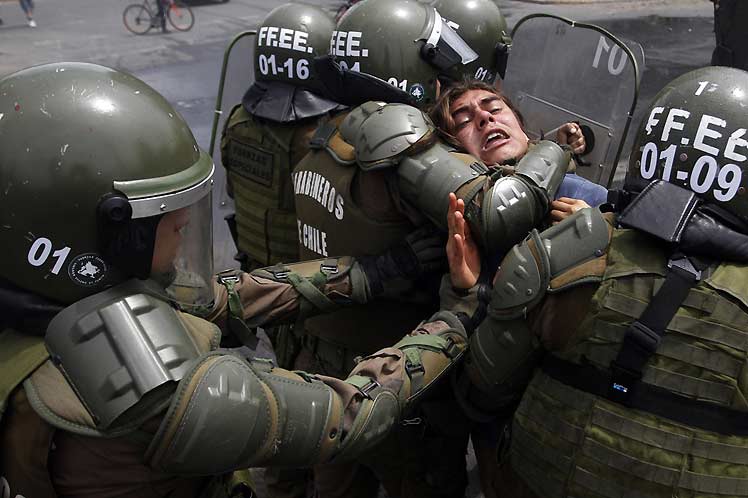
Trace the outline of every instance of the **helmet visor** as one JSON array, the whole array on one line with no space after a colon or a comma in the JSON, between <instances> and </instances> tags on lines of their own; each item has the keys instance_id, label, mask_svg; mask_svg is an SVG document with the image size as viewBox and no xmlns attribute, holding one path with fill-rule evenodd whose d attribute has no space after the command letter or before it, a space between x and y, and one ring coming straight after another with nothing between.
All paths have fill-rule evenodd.
<instances>
[{"instance_id":1,"label":"helmet visor","mask_svg":"<svg viewBox=\"0 0 748 498\"><path fill-rule=\"evenodd\" d=\"M446 70L458 64L466 65L474 61L478 58L478 54L444 21L438 11L434 10L435 14L435 18L432 29L426 38L426 43L424 46L425 55L429 62L441 70Z\"/></svg>"},{"instance_id":2,"label":"helmet visor","mask_svg":"<svg viewBox=\"0 0 748 498\"><path fill-rule=\"evenodd\" d=\"M193 314L207 314L213 306L214 298L212 279L213 274L211 193L209 192L192 204L169 212L163 215L158 225L153 257L151 277L166 286L167 297L181 309Z\"/></svg>"}]
</instances>

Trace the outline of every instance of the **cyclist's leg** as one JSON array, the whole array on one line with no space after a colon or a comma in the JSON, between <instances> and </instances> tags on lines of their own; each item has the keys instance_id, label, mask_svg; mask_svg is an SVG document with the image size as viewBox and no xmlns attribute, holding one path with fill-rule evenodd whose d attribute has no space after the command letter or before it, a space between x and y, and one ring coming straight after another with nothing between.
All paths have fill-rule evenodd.
<instances>
[{"instance_id":1,"label":"cyclist's leg","mask_svg":"<svg viewBox=\"0 0 748 498\"><path fill-rule=\"evenodd\" d=\"M165 2L169 0L155 0L156 2L158 11L157 14L160 24L160 26L163 32L167 31L166 23Z\"/></svg>"}]
</instances>

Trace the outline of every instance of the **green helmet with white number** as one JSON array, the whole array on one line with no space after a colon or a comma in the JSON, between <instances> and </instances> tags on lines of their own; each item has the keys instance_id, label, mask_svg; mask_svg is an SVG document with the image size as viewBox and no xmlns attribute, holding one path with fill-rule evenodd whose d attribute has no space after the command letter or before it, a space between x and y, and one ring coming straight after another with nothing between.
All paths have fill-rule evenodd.
<instances>
[{"instance_id":1,"label":"green helmet with white number","mask_svg":"<svg viewBox=\"0 0 748 498\"><path fill-rule=\"evenodd\" d=\"M331 52L343 70L359 73L361 79L351 86L367 86L367 76L370 84L384 82L394 86L402 95L389 101L405 102L422 107L427 106L434 102L439 76L451 75L473 70L471 64L478 60L478 54L451 28L434 7L424 2L403 0L364 0L351 8L340 21L333 35L330 48Z\"/></svg>"},{"instance_id":2,"label":"green helmet with white number","mask_svg":"<svg viewBox=\"0 0 748 498\"><path fill-rule=\"evenodd\" d=\"M214 167L209 156L199 149L186 122L161 95L143 82L127 73L96 65L80 63L55 63L25 69L0 79L0 177L4 194L0 197L0 243L5 254L0 263L0 278L19 288L67 305L128 278L165 277L164 286L201 270L202 279L190 278L192 287L212 274L210 194ZM156 268L157 254L164 267ZM169 218L174 224L161 223Z\"/></svg>"},{"instance_id":3,"label":"green helmet with white number","mask_svg":"<svg viewBox=\"0 0 748 498\"><path fill-rule=\"evenodd\" d=\"M748 116L748 72L732 68L711 66L690 72L670 82L655 98L641 124L633 147L624 189L634 193L640 192L651 180L663 179L696 192L706 203L719 206L748 224L748 197L745 192L748 178Z\"/></svg>"},{"instance_id":4,"label":"green helmet with white number","mask_svg":"<svg viewBox=\"0 0 748 498\"><path fill-rule=\"evenodd\" d=\"M308 89L320 93L324 91L315 75L312 60L316 57L327 53L332 33L335 27L333 20L319 7L298 3L289 3L275 8L264 19L257 32L254 58L256 80L261 81L286 83L291 85Z\"/></svg>"}]
</instances>

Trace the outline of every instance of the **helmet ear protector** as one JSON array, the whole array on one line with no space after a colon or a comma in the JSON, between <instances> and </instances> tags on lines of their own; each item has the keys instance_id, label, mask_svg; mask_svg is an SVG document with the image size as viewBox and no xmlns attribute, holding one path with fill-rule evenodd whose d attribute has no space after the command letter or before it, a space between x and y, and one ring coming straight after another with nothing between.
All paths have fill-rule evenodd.
<instances>
[{"instance_id":1,"label":"helmet ear protector","mask_svg":"<svg viewBox=\"0 0 748 498\"><path fill-rule=\"evenodd\" d=\"M97 206L97 230L99 251L103 257L126 276L131 276L143 279L148 278L151 272L151 266L156 236L157 227L162 215L158 215L136 219L132 219L132 207L127 197L119 192L113 192L102 197Z\"/></svg>"},{"instance_id":2,"label":"helmet ear protector","mask_svg":"<svg viewBox=\"0 0 748 498\"><path fill-rule=\"evenodd\" d=\"M97 208L97 217L101 222L116 223L120 223L128 221L132 218L132 208L129 201L125 195L118 192L105 194L99 202Z\"/></svg>"}]
</instances>

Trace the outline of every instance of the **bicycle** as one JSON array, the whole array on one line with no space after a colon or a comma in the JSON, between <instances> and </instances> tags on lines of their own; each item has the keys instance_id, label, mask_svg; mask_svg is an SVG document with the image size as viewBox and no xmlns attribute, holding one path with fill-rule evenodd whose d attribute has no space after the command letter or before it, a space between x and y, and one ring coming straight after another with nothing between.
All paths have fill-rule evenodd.
<instances>
[{"instance_id":1,"label":"bicycle","mask_svg":"<svg viewBox=\"0 0 748 498\"><path fill-rule=\"evenodd\" d=\"M123 13L123 22L126 28L131 32L138 35L146 34L152 28L161 26L157 5L153 2L160 1L164 2L163 8L164 14L170 25L175 29L179 31L188 31L194 26L194 15L191 8L178 0L145 0L140 4L132 4L127 6Z\"/></svg>"}]
</instances>

